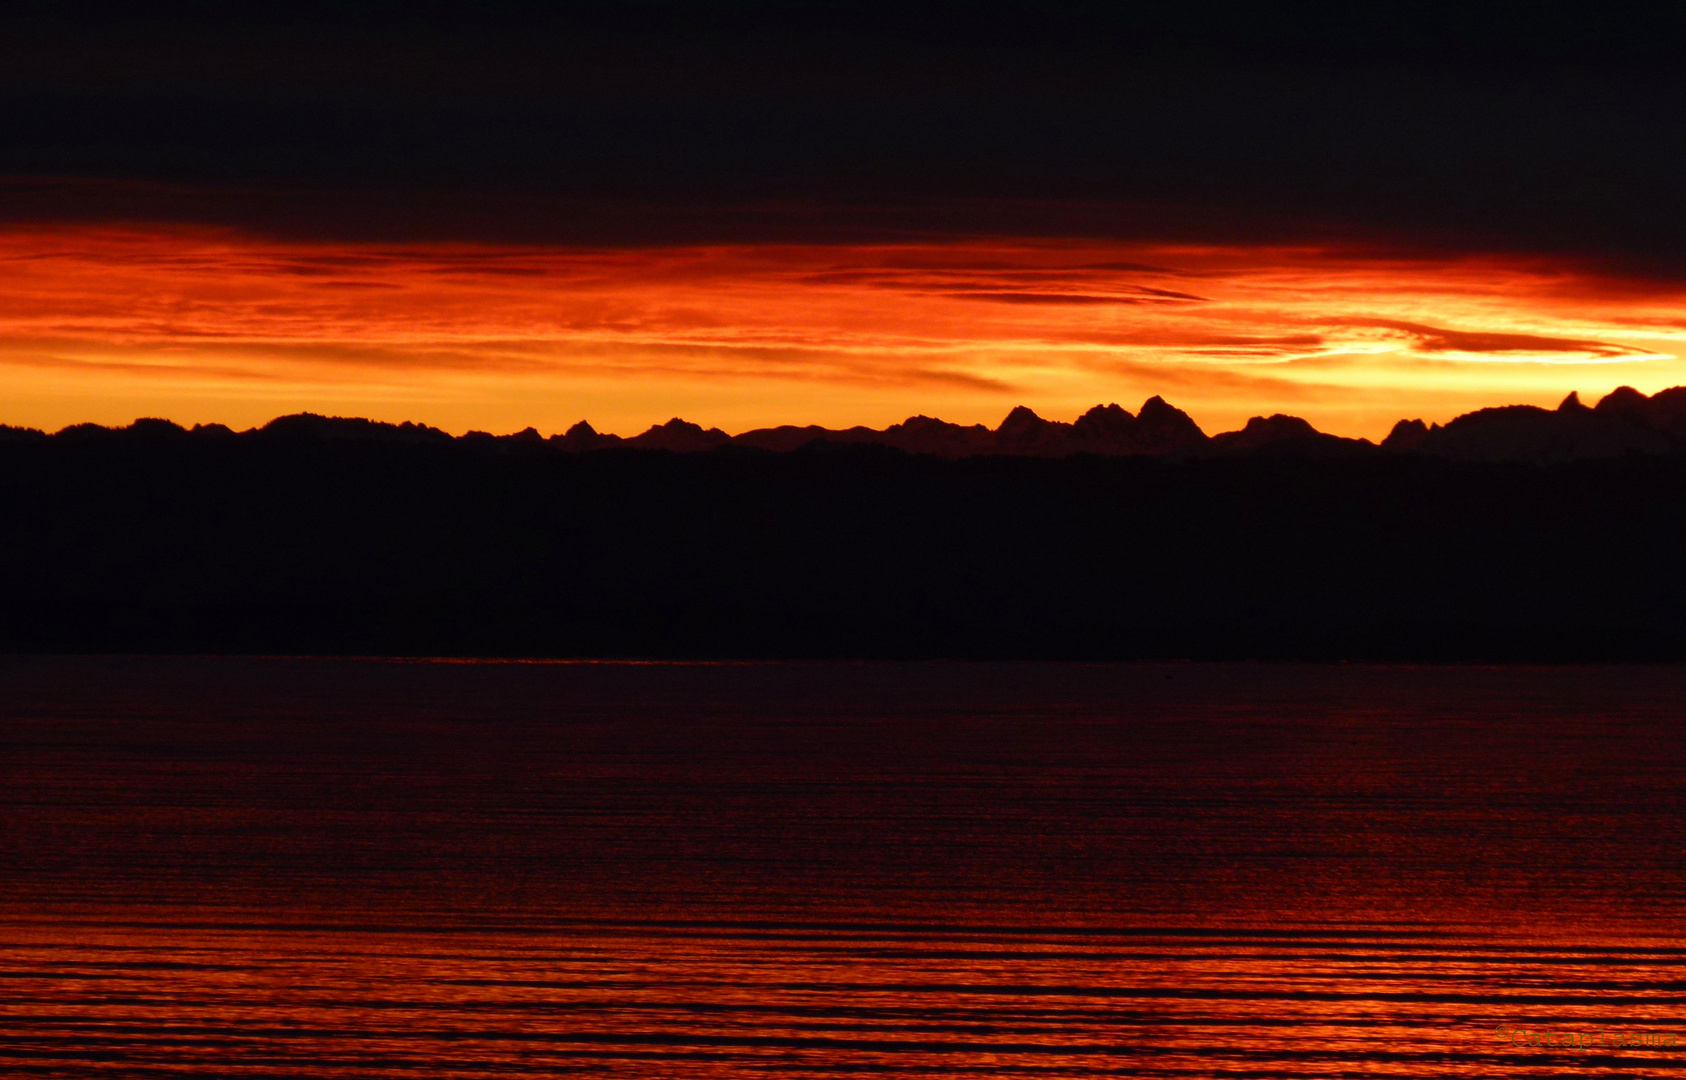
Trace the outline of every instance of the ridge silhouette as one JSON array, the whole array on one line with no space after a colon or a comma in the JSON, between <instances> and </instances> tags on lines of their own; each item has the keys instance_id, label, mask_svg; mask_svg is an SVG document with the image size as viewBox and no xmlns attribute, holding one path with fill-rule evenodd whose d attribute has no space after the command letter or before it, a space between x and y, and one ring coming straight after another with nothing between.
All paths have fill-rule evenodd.
<instances>
[{"instance_id":1,"label":"ridge silhouette","mask_svg":"<svg viewBox=\"0 0 1686 1080\"><path fill-rule=\"evenodd\" d=\"M1666 454L1686 447L1686 394L1679 388L1661 391L1651 399L1629 387L1619 387L1590 409L1572 391L1555 410L1519 405L1486 408L1457 417L1444 426L1424 425L1422 421L1400 421L1381 445L1383 449L1429 454L1464 460L1549 462L1621 456L1627 454Z\"/></svg>"},{"instance_id":2,"label":"ridge silhouette","mask_svg":"<svg viewBox=\"0 0 1686 1080\"><path fill-rule=\"evenodd\" d=\"M571 453L626 448L692 453L732 446L786 453L817 443L877 445L911 453L956 458L986 455L1060 457L1081 454L1183 458L1264 450L1302 454L1363 453L1378 449L1374 443L1319 432L1305 419L1283 414L1252 417L1242 429L1209 436L1186 413L1154 395L1134 415L1116 404L1096 405L1072 423L1044 419L1025 406L1014 407L994 430L981 424L962 426L919 414L882 430L859 426L843 429L788 425L750 430L735 436L676 417L629 438L599 432L584 420L547 439L530 427L509 437L471 431L461 439L542 445ZM1686 387L1671 388L1649 396L1624 385L1589 408L1572 391L1554 411L1520 404L1480 409L1441 425L1401 419L1379 446L1379 450L1475 461L1551 462L1639 454L1670 454L1686 449ZM243 435L271 439L342 441L376 439L420 444L453 442L453 437L439 429L410 422L398 424L304 413L280 417ZM0 442L48 437L73 441L114 437L157 440L183 436L222 437L236 434L221 424L197 425L190 431L164 419L142 418L125 429L78 423L51 436L33 429L0 426Z\"/></svg>"},{"instance_id":3,"label":"ridge silhouette","mask_svg":"<svg viewBox=\"0 0 1686 1080\"><path fill-rule=\"evenodd\" d=\"M1209 438L1183 413L1155 397L1136 412L1100 405L1068 425L1017 408L995 430L917 416L886 429L769 428L733 436L676 419L626 440L577 424L562 435L450 435L432 427L298 414L247 432L144 418L123 429L78 424L55 434L0 427L0 650L694 657L798 656L1119 658L1166 657L1434 660L1686 660L1686 392L1619 390L1589 408L1573 396L1556 410L1517 406L1475 411L1442 426L1403 420L1381 446L1320 433L1302 419L1275 414Z\"/></svg>"}]
</instances>

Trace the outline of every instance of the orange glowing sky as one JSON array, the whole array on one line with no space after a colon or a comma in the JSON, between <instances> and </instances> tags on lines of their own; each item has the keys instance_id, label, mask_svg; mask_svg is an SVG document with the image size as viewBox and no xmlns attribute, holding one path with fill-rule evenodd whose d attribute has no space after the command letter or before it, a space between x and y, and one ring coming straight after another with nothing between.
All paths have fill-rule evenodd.
<instances>
[{"instance_id":1,"label":"orange glowing sky","mask_svg":"<svg viewBox=\"0 0 1686 1080\"><path fill-rule=\"evenodd\" d=\"M733 432L781 423L884 426L915 413L993 425L1017 403L1066 421L1097 402L1135 407L1155 393L1186 409L1209 432L1234 428L1256 413L1293 412L1334 433L1379 438L1401 416L1443 421L1472 408L1505 403L1553 404L1571 389L1590 399L1624 383L1648 392L1686 382L1686 289L1607 276L1545 257L1428 255L1326 246L1234 247L1007 239L872 245L752 245L598 250L455 244L287 243L206 228L24 227L0 233L0 422L54 429L83 420L123 425L139 415L246 427L301 410L503 433L531 425L548 435L581 419L626 436L675 415Z\"/></svg>"}]
</instances>

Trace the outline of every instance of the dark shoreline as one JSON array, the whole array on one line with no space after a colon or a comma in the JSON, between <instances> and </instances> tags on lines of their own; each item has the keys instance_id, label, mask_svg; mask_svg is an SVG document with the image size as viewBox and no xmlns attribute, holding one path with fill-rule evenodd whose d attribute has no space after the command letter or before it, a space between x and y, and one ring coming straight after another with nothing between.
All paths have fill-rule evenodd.
<instances>
[{"instance_id":1,"label":"dark shoreline","mask_svg":"<svg viewBox=\"0 0 1686 1080\"><path fill-rule=\"evenodd\" d=\"M507 439L424 442L115 434L97 439L40 438L0 446L0 649L13 652L674 658L1224 659L1527 662L1675 661L1686 657L1686 456L1642 455L1542 464L1459 461L1411 453L1324 454L1313 443L1193 460L1098 456L936 458L879 447L818 444L783 454L732 447L688 454L627 449L565 454Z\"/></svg>"}]
</instances>

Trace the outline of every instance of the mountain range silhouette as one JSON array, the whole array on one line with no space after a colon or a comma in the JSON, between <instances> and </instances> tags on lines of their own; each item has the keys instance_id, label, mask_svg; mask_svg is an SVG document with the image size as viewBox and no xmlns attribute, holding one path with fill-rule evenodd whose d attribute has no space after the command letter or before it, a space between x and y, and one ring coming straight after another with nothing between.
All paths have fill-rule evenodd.
<instances>
[{"instance_id":1,"label":"mountain range silhouette","mask_svg":"<svg viewBox=\"0 0 1686 1080\"><path fill-rule=\"evenodd\" d=\"M1403 420L1380 445L1332 436L1293 416L1254 417L1241 430L1206 436L1186 414L1153 397L1134 415L1112 404L1066 424L1015 408L995 430L916 417L883 430L770 427L733 436L676 419L626 440L578 424L560 436L451 434L427 426L294 414L247 432L149 419L116 430L85 423L55 433L0 428L0 651L657 657L1243 658L1345 660L1686 661L1686 390L1646 395L1623 388L1588 408L1573 394L1555 409L1514 406L1476 411L1439 426Z\"/></svg>"},{"instance_id":2,"label":"mountain range silhouette","mask_svg":"<svg viewBox=\"0 0 1686 1080\"><path fill-rule=\"evenodd\" d=\"M459 439L542 445L571 452L626 448L692 453L731 446L786 453L816 443L884 446L909 453L958 458L986 455L1060 457L1082 454L1187 458L1266 450L1304 454L1416 453L1458 460L1552 462L1637 454L1670 454L1686 448L1686 387L1668 388L1650 397L1624 385L1587 408L1572 391L1554 411L1527 405L1496 406L1461 415L1444 425L1401 419L1381 444L1319 432L1303 418L1280 414L1252 417L1242 429L1208 436L1188 414L1154 395L1134 415L1116 404L1096 405L1072 423L1044 419L1023 405L1012 409L997 428L954 424L920 414L881 430L860 426L843 429L788 425L730 434L675 418L630 438L598 432L585 420L547 439L531 428L507 437L472 431ZM395 424L303 413L280 417L249 433L271 438L440 442L454 439L442 430L413 423ZM79 423L51 437L70 440L94 438L119 432L155 439L194 433L217 437L236 434L222 425L199 425L189 431L164 420L144 419L123 430ZM43 431L0 426L0 438L14 440L47 437Z\"/></svg>"}]
</instances>

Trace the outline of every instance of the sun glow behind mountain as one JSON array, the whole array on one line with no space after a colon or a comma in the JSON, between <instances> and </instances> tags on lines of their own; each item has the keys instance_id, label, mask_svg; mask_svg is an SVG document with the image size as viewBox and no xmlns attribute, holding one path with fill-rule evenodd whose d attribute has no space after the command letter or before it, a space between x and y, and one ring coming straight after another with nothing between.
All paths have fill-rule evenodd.
<instances>
[{"instance_id":1,"label":"sun glow behind mountain","mask_svg":"<svg viewBox=\"0 0 1686 1080\"><path fill-rule=\"evenodd\" d=\"M1504 403L1553 404L1572 388L1591 398L1623 383L1648 392L1686 382L1686 290L1533 256L1451 256L1331 246L1234 247L1006 239L866 245L777 245L580 249L454 244L289 243L202 228L15 228L0 239L0 422L53 428L78 421L124 423L140 414L245 427L298 409L432 423L448 430L560 430L581 418L626 435L674 415L733 430L784 423L884 426L916 412L993 425L1015 403L1064 420L1094 403L1167 396L1210 431L1236 427L1257 412L1293 411L1332 433L1378 438L1402 415L1442 420L1476 407Z\"/></svg>"}]
</instances>

